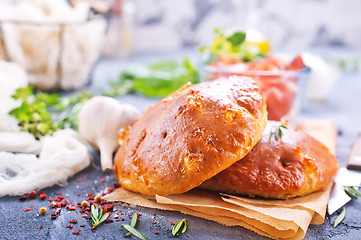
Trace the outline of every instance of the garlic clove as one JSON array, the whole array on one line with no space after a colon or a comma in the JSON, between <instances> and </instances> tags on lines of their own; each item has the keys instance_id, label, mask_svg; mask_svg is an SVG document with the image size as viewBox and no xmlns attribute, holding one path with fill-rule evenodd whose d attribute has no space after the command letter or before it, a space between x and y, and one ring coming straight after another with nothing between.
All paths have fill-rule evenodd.
<instances>
[{"instance_id":1,"label":"garlic clove","mask_svg":"<svg viewBox=\"0 0 361 240\"><path fill-rule=\"evenodd\" d=\"M138 109L131 105L122 103L115 99L103 96L96 96L84 103L79 113L79 133L85 139L96 149L100 150L100 159L103 172L106 171L111 170L113 165L112 162L113 154L119 145L117 136L117 132L119 129L133 124L141 115Z\"/></svg>"}]
</instances>

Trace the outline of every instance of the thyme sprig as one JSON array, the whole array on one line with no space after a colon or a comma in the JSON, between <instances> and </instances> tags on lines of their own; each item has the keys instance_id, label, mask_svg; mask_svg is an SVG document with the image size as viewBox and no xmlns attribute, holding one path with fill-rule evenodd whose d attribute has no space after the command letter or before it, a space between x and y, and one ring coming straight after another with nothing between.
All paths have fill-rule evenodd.
<instances>
[{"instance_id":1,"label":"thyme sprig","mask_svg":"<svg viewBox=\"0 0 361 240\"><path fill-rule=\"evenodd\" d=\"M94 207L93 203L91 206L91 213L92 225L93 225L92 229L94 229L100 224L106 220L109 216L109 214L108 212L103 215L103 209L100 209L98 206Z\"/></svg>"},{"instance_id":2,"label":"thyme sprig","mask_svg":"<svg viewBox=\"0 0 361 240\"><path fill-rule=\"evenodd\" d=\"M288 129L288 127L284 125L281 124L277 126L276 125L271 128L269 136L269 139L270 141L273 135L276 141L277 141L281 138L282 138L283 135L282 128L287 129Z\"/></svg>"},{"instance_id":3,"label":"thyme sprig","mask_svg":"<svg viewBox=\"0 0 361 240\"><path fill-rule=\"evenodd\" d=\"M178 221L174 226L172 230L173 237L174 236L179 236L180 234L185 232L187 228L186 220L185 219L181 219L183 220Z\"/></svg>"}]
</instances>

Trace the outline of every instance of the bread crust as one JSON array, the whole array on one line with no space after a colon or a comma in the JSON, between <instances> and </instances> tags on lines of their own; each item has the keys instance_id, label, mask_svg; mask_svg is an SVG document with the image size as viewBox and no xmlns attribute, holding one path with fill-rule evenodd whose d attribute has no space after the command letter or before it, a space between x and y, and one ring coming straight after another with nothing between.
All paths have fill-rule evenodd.
<instances>
[{"instance_id":1,"label":"bread crust","mask_svg":"<svg viewBox=\"0 0 361 240\"><path fill-rule=\"evenodd\" d=\"M252 197L257 196L268 198L283 199L287 199L305 195L317 191L324 190L336 175L338 166L337 160L330 152L327 147L312 137L295 128L288 126L288 129L281 128L283 135L277 141L274 135L270 136L271 130L273 126L279 126L280 122L269 121L261 139L253 149L242 159L202 184L201 188L230 194L247 195Z\"/></svg>"},{"instance_id":2,"label":"bread crust","mask_svg":"<svg viewBox=\"0 0 361 240\"><path fill-rule=\"evenodd\" d=\"M186 85L147 110L143 116L136 122L122 140L123 144L116 153L115 160L115 172L123 188L146 195L160 195L177 194L185 192L200 185L201 183L227 168L247 154L260 139L266 124L267 115L265 99L260 89L251 78L236 76L193 85Z\"/></svg>"}]
</instances>

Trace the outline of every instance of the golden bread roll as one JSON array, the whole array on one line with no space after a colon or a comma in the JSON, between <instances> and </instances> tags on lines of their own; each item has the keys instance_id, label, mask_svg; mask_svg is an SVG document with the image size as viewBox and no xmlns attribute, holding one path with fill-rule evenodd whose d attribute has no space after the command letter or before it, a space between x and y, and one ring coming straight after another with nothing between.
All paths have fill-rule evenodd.
<instances>
[{"instance_id":1,"label":"golden bread roll","mask_svg":"<svg viewBox=\"0 0 361 240\"><path fill-rule=\"evenodd\" d=\"M251 78L236 76L193 85L187 84L147 110L143 116L132 126L121 141L122 145L117 152L114 160L115 172L123 188L146 195L160 195L177 194L185 192L200 185L201 183L227 168L247 154L260 139L266 124L267 114L264 96L260 89Z\"/></svg>"},{"instance_id":2,"label":"golden bread roll","mask_svg":"<svg viewBox=\"0 0 361 240\"><path fill-rule=\"evenodd\" d=\"M286 128L278 128L281 123L279 122L269 121L260 141L256 145L245 157L228 168L202 184L200 188L232 194L248 195L252 197L259 196L267 198L284 199L293 198L299 196L303 196L316 191L324 190L336 175L338 166L337 160L323 144L300 130L289 126ZM281 129L282 135L276 134Z\"/></svg>"}]
</instances>

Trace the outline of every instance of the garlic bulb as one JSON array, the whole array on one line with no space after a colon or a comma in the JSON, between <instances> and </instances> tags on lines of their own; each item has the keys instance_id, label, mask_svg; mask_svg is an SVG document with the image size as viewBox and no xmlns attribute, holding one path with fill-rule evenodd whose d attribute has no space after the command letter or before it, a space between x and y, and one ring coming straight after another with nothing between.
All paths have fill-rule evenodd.
<instances>
[{"instance_id":1,"label":"garlic bulb","mask_svg":"<svg viewBox=\"0 0 361 240\"><path fill-rule=\"evenodd\" d=\"M117 148L119 146L117 136L117 131L122 128L132 124L140 117L140 113L134 106L127 104L123 104L113 98L101 96L96 96L87 101L80 110L79 115L79 133L95 148L100 150L100 159L103 172L112 169L112 161L113 153Z\"/></svg>"}]
</instances>

